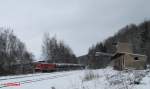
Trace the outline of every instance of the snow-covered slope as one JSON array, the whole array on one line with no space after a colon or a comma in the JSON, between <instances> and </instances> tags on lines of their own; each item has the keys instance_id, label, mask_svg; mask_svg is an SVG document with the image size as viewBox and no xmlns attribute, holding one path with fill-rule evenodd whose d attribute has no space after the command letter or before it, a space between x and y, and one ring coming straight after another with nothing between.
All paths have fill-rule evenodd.
<instances>
[{"instance_id":1,"label":"snow-covered slope","mask_svg":"<svg viewBox=\"0 0 150 89\"><path fill-rule=\"evenodd\" d=\"M147 76L146 74L146 77L142 78L144 79L142 80L140 85L135 86L135 89L150 89L150 72Z\"/></svg>"},{"instance_id":2,"label":"snow-covered slope","mask_svg":"<svg viewBox=\"0 0 150 89\"><path fill-rule=\"evenodd\" d=\"M32 76L31 74L27 76L26 75L14 76L7 76L5 81L5 77L0 78L1 79L3 80L0 80L0 88L3 89L43 89L41 88L46 89L51 89L51 87L56 87L56 89L58 88L59 89L68 89L68 87L72 87L71 84L72 83L73 85L74 81L80 82L80 75L84 74L83 73L83 71L72 71L68 72L62 72L48 73L40 74L36 74ZM8 84L6 83L20 83L20 86L10 86L6 87L8 86L3 87L4 84ZM24 77L25 76L27 77Z\"/></svg>"},{"instance_id":3,"label":"snow-covered slope","mask_svg":"<svg viewBox=\"0 0 150 89\"><path fill-rule=\"evenodd\" d=\"M149 72L143 70L139 71L134 70L127 72L121 72L113 70L111 67L107 67L109 68L94 70L82 70L66 72L60 72L46 73L23 75L17 76L13 76L1 77L0 80L0 89L120 89L149 89L150 87L150 76ZM8 83L20 83L20 85L18 86L5 86L3 85ZM140 84L134 84L138 81L141 81Z\"/></svg>"}]
</instances>

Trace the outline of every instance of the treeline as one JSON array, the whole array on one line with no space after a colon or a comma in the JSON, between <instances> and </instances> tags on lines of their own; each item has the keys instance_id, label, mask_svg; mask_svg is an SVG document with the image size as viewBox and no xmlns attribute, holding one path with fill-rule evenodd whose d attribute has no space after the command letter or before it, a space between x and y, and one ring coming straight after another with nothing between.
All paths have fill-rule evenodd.
<instances>
[{"instance_id":1,"label":"treeline","mask_svg":"<svg viewBox=\"0 0 150 89\"><path fill-rule=\"evenodd\" d=\"M42 49L43 51L43 56L46 61L50 63L77 63L77 59L75 55L69 46L68 46L62 41L58 41L54 35L54 37L50 37L49 34L45 34L44 37Z\"/></svg>"},{"instance_id":2,"label":"treeline","mask_svg":"<svg viewBox=\"0 0 150 89\"><path fill-rule=\"evenodd\" d=\"M21 39L18 39L15 35L12 30L8 29L0 28L0 75L12 74L16 74L25 73L26 69L25 71L26 68L21 68L21 66L17 67L15 65L19 64L21 65L32 62L33 60L33 55L29 52L27 51L24 43L19 40Z\"/></svg>"},{"instance_id":3,"label":"treeline","mask_svg":"<svg viewBox=\"0 0 150 89\"><path fill-rule=\"evenodd\" d=\"M90 68L101 68L107 66L110 62L110 57L105 55L100 55L98 59L96 55L95 57L96 52L110 53L112 54L116 52L116 49L115 44L118 42L127 42L132 45L132 50L133 48L134 53L143 54L147 55L148 57L147 63L149 63L150 65L150 21L146 21L138 25L132 24L126 26L120 30L115 35L111 37L110 37L104 41L102 42L100 42L93 46L89 48L89 51L87 55L80 57L80 61L84 61L81 63L88 65L89 65ZM84 63L85 61L85 58L87 58L86 61L86 63ZM82 60L83 58L84 60Z\"/></svg>"}]
</instances>

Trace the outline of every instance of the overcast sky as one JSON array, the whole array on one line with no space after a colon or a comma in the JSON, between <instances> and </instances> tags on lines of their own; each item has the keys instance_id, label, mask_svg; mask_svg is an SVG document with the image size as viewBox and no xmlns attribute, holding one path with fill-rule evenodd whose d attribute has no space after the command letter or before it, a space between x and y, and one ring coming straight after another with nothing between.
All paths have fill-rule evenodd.
<instances>
[{"instance_id":1,"label":"overcast sky","mask_svg":"<svg viewBox=\"0 0 150 89\"><path fill-rule=\"evenodd\" d=\"M96 42L102 41L108 37L111 36L121 28L128 24L133 23L139 23L150 18L150 0L0 0L0 27L7 27L12 28L18 37L26 44L27 48L29 51L33 52L36 57L39 58L41 54L41 47L42 43L43 35L45 32L49 32L51 36L57 35L57 39L64 40L65 43L69 45L77 56L79 56L87 53L88 49L92 44L96 44Z\"/></svg>"}]
</instances>

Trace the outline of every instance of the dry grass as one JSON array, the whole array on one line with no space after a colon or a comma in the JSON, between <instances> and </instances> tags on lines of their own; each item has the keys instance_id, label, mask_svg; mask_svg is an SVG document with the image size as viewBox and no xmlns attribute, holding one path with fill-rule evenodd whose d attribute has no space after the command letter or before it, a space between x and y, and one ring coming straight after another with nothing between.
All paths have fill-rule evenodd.
<instances>
[{"instance_id":1,"label":"dry grass","mask_svg":"<svg viewBox=\"0 0 150 89\"><path fill-rule=\"evenodd\" d=\"M95 73L91 70L87 70L85 73L84 78L83 76L83 81L88 81L99 78L100 77L98 73Z\"/></svg>"}]
</instances>

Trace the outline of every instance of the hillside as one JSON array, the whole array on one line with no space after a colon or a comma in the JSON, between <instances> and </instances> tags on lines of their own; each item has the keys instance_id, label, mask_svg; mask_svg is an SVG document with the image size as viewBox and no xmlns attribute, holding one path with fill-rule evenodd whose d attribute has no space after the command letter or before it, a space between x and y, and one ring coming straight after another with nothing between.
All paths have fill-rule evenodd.
<instances>
[{"instance_id":1,"label":"hillside","mask_svg":"<svg viewBox=\"0 0 150 89\"><path fill-rule=\"evenodd\" d=\"M135 52L133 53L144 54L148 56L148 58L147 63L150 64L150 49L149 51L150 47L150 21L144 21L144 22L138 25L134 24L131 24L126 26L121 29L113 36L108 38L104 41L103 42L99 42L95 45L89 48L89 51L87 55L86 55L88 59L86 60L90 63L87 64L92 66L91 67L95 68L96 67L97 69L97 65L101 64L102 65L98 67L103 67L107 65L110 61L109 59L101 55L100 57L101 58L97 60L96 56L95 55L96 52L113 53L115 53L116 49L115 44L118 42L127 42L132 45L132 50ZM82 57L80 57L80 60L82 60ZM85 59L85 56L84 57Z\"/></svg>"}]
</instances>

